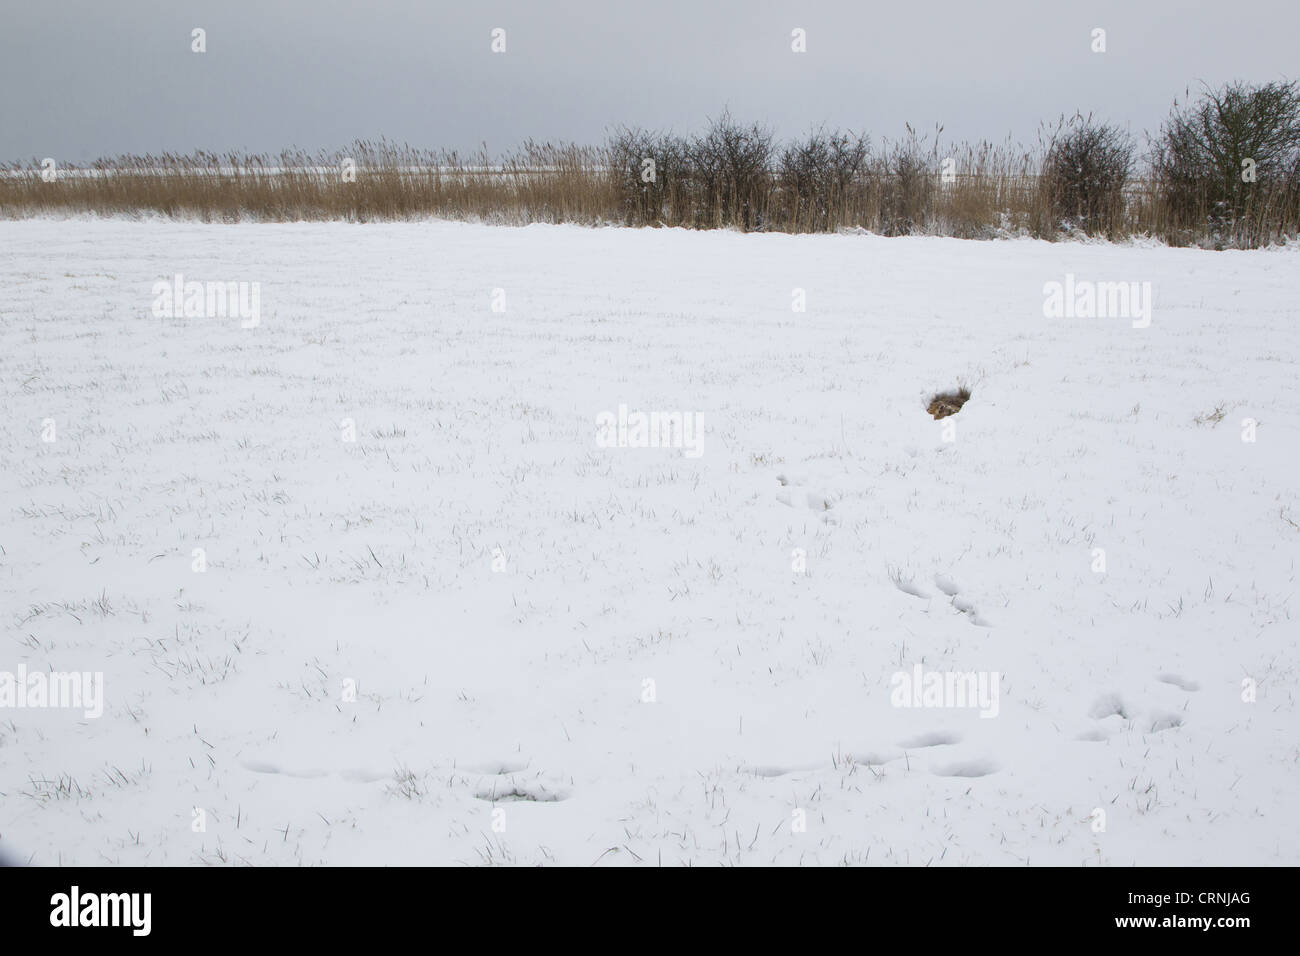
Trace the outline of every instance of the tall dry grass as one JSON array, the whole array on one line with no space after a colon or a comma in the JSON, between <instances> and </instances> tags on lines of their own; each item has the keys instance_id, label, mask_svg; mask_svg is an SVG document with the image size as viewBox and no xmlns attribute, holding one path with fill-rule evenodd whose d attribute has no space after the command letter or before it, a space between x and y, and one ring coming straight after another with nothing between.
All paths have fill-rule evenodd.
<instances>
[{"instance_id":1,"label":"tall dry grass","mask_svg":"<svg viewBox=\"0 0 1300 956\"><path fill-rule=\"evenodd\" d=\"M43 180L40 163L0 165L0 215L11 218L47 214L138 215L144 213L217 222L326 220L371 221L434 217L510 222L604 222L617 202L603 149L529 142L504 157L423 150L382 141L359 141L341 151L310 153L298 150L269 155L203 153L127 155L99 160L89 166L59 169L53 182Z\"/></svg>"}]
</instances>

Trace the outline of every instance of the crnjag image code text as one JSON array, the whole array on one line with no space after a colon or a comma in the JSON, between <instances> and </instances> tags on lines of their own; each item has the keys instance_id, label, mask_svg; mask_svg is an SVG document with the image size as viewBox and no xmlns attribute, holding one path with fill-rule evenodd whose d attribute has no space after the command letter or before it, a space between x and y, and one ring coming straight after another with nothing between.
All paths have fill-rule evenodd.
<instances>
[{"instance_id":1,"label":"crnjag image code text","mask_svg":"<svg viewBox=\"0 0 1300 956\"><path fill-rule=\"evenodd\" d=\"M1073 2L1049 11L941 2L921 35L910 12L841 2L789 7L667 1L661 9L506 2L487 12L443 4L339 5L322 19L303 1L166 10L134 1L43 14L15 7L0 34L0 74L13 90L0 140L0 861L33 867L520 866L1282 867L1300 863L1294 796L1300 789L1300 82L1291 77L1300 10L1280 4L1237 18L1164 0L1134 8ZM63 874L41 923L163 938L167 888ZM1249 888L1179 870L1178 879L1127 883L1097 918L1210 919L1252 915Z\"/></svg>"}]
</instances>

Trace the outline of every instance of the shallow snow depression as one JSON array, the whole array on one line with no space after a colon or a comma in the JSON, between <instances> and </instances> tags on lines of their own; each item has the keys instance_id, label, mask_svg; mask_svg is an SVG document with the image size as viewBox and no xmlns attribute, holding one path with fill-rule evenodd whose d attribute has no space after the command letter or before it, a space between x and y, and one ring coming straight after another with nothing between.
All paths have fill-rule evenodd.
<instances>
[{"instance_id":1,"label":"shallow snow depression","mask_svg":"<svg viewBox=\"0 0 1300 956\"><path fill-rule=\"evenodd\" d=\"M1300 259L1295 250L1220 253L1128 246L444 224L184 225L154 222L0 222L0 449L0 849L37 863L1089 864L1300 863L1296 621L1300 442ZM934 419L930 400L965 385L972 394L958 412Z\"/></svg>"}]
</instances>

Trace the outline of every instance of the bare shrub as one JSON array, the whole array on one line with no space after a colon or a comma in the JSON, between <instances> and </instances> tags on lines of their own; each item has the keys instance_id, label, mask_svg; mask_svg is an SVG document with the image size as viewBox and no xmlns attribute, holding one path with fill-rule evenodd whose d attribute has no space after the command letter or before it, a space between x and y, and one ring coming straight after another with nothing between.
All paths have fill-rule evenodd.
<instances>
[{"instance_id":1,"label":"bare shrub","mask_svg":"<svg viewBox=\"0 0 1300 956\"><path fill-rule=\"evenodd\" d=\"M691 194L690 145L682 138L669 133L656 133L637 128L620 127L610 136L608 145L611 169L623 220L627 225L654 224L676 225L690 220Z\"/></svg>"},{"instance_id":2,"label":"bare shrub","mask_svg":"<svg viewBox=\"0 0 1300 956\"><path fill-rule=\"evenodd\" d=\"M1300 220L1297 173L1300 169L1300 81L1252 85L1236 81L1217 89L1204 88L1198 100L1182 107L1175 103L1153 146L1152 164L1164 213L1166 237L1173 241L1185 241L1207 229L1216 244L1256 245L1278 235L1294 233Z\"/></svg>"},{"instance_id":3,"label":"bare shrub","mask_svg":"<svg viewBox=\"0 0 1300 956\"><path fill-rule=\"evenodd\" d=\"M1135 146L1126 132L1113 124L1096 122L1091 118L1077 114L1068 121L1063 122L1051 140L1040 181L1051 232L1066 226L1077 228L1088 234L1117 236L1121 233L1125 215L1125 189L1134 168Z\"/></svg>"},{"instance_id":4,"label":"bare shrub","mask_svg":"<svg viewBox=\"0 0 1300 956\"><path fill-rule=\"evenodd\" d=\"M733 120L725 109L717 118L711 121L706 132L691 141L689 150L692 172L699 189L696 224L707 227L734 226L748 231L767 227L767 208L771 184L773 137L770 130L758 123L743 126Z\"/></svg>"},{"instance_id":5,"label":"bare shrub","mask_svg":"<svg viewBox=\"0 0 1300 956\"><path fill-rule=\"evenodd\" d=\"M869 143L865 134L837 131L829 133L819 129L811 132L802 140L790 144L782 151L777 170L777 182L782 201L781 214L783 228L795 232L833 231L854 221L856 213L861 213L862 191L862 174L866 171Z\"/></svg>"}]
</instances>

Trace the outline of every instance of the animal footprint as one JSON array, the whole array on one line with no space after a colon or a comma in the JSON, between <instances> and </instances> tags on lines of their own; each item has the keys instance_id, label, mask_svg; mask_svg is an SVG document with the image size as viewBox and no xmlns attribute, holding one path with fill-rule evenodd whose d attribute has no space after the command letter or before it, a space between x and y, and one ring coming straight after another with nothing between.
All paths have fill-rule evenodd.
<instances>
[{"instance_id":1,"label":"animal footprint","mask_svg":"<svg viewBox=\"0 0 1300 956\"><path fill-rule=\"evenodd\" d=\"M331 770L312 768L288 768L272 762L253 758L240 761L241 765L246 769L258 774L279 775L303 779L316 779L333 775L353 783L370 783L390 779L391 773L365 769L351 769Z\"/></svg>"},{"instance_id":2,"label":"animal footprint","mask_svg":"<svg viewBox=\"0 0 1300 956\"><path fill-rule=\"evenodd\" d=\"M991 627L992 623L982 614L972 600L961 595L961 587L955 580L945 574L936 574L933 578L934 583L940 592L949 597L954 608L966 615L972 624L981 627ZM932 596L925 588L918 584L910 572L899 569L890 569L889 574L895 586L904 593L923 599L928 599Z\"/></svg>"},{"instance_id":3,"label":"animal footprint","mask_svg":"<svg viewBox=\"0 0 1300 956\"><path fill-rule=\"evenodd\" d=\"M962 739L958 735L943 731L938 731L921 734L902 742L900 746L909 749L916 749L957 744Z\"/></svg>"},{"instance_id":4,"label":"animal footprint","mask_svg":"<svg viewBox=\"0 0 1300 956\"><path fill-rule=\"evenodd\" d=\"M741 772L764 778L775 778L791 774L815 771L821 769L823 765L819 763L803 763L791 765L753 765L742 767Z\"/></svg>"},{"instance_id":5,"label":"animal footprint","mask_svg":"<svg viewBox=\"0 0 1300 956\"><path fill-rule=\"evenodd\" d=\"M803 476L788 476L780 473L776 478L782 486L788 489L777 493L777 500L790 507L797 508L807 508L816 512L824 512L833 508L835 502L831 496L802 488L805 480Z\"/></svg>"},{"instance_id":6,"label":"animal footprint","mask_svg":"<svg viewBox=\"0 0 1300 956\"><path fill-rule=\"evenodd\" d=\"M914 578L909 573L899 569L892 569L889 573L891 579L896 587L905 594L927 600L931 595L915 582Z\"/></svg>"},{"instance_id":7,"label":"animal footprint","mask_svg":"<svg viewBox=\"0 0 1300 956\"><path fill-rule=\"evenodd\" d=\"M983 777L996 772L999 768L995 762L987 758L979 758L950 764L935 768L934 773L939 776L960 777Z\"/></svg>"},{"instance_id":8,"label":"animal footprint","mask_svg":"<svg viewBox=\"0 0 1300 956\"><path fill-rule=\"evenodd\" d=\"M544 778L539 774L535 774L532 779L522 779L510 774L503 779L498 775L477 789L475 793L475 798L493 803L508 802L529 802L546 803L563 801L570 797L570 790Z\"/></svg>"},{"instance_id":9,"label":"animal footprint","mask_svg":"<svg viewBox=\"0 0 1300 956\"><path fill-rule=\"evenodd\" d=\"M1106 693L1096 699L1088 712L1088 716L1100 721L1108 717L1117 715L1127 721L1129 714L1124 702L1118 693Z\"/></svg>"},{"instance_id":10,"label":"animal footprint","mask_svg":"<svg viewBox=\"0 0 1300 956\"><path fill-rule=\"evenodd\" d=\"M954 580L947 576L937 573L934 577L934 583L944 594L954 598L960 593L960 587Z\"/></svg>"},{"instance_id":11,"label":"animal footprint","mask_svg":"<svg viewBox=\"0 0 1300 956\"><path fill-rule=\"evenodd\" d=\"M1161 713L1152 716L1151 732L1157 732L1180 727L1185 723L1180 715L1169 713Z\"/></svg>"},{"instance_id":12,"label":"animal footprint","mask_svg":"<svg viewBox=\"0 0 1300 956\"><path fill-rule=\"evenodd\" d=\"M1112 716L1118 716L1129 723L1129 727L1147 726L1150 732L1159 732L1182 727L1185 721L1183 715L1167 712L1148 712L1149 726L1145 718L1140 726L1137 721L1138 713L1129 707L1118 693L1108 693L1100 696L1089 709L1088 716L1101 722ZM1081 735L1080 739L1096 740L1095 732L1091 735Z\"/></svg>"},{"instance_id":13,"label":"animal footprint","mask_svg":"<svg viewBox=\"0 0 1300 956\"><path fill-rule=\"evenodd\" d=\"M991 623L979 610L974 601L960 593L961 589L958 583L948 576L941 574L935 574L934 581L937 588L951 598L952 605L960 612L967 615L972 624L981 627L992 627Z\"/></svg>"}]
</instances>

